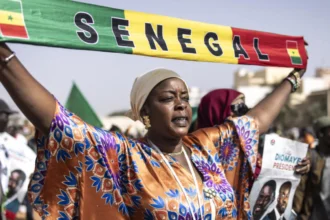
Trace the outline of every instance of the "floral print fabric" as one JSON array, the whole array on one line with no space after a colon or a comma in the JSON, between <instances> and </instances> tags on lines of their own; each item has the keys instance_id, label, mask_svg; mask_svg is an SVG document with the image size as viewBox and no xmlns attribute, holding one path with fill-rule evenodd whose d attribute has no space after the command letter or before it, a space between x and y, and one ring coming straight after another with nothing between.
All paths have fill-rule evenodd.
<instances>
[{"instance_id":1,"label":"floral print fabric","mask_svg":"<svg viewBox=\"0 0 330 220\"><path fill-rule=\"evenodd\" d=\"M111 133L89 125L57 103L57 107L48 136L38 135L37 140L37 155L35 171L32 177L29 188L29 198L36 210L46 219L88 219L194 219L212 219L210 200L204 196L204 205L199 208L197 194L192 175L172 157L168 157L171 165L178 176L191 202L192 211L188 204L184 194L159 154L148 145L146 140L135 140L126 138L119 133ZM201 175L203 180L199 187L216 190L216 196L213 200L216 206L216 214L215 219L251 219L251 213L248 200L249 192L249 184L256 165L258 130L255 121L251 118L245 116L237 118L232 118L220 126L199 130L183 138L184 143L191 151L191 160Z\"/></svg>"}]
</instances>

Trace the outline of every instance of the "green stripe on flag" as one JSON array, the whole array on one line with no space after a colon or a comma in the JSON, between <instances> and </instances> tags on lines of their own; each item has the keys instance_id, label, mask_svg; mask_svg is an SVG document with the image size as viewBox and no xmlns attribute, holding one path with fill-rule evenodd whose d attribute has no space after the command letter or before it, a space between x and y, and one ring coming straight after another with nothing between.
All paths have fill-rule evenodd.
<instances>
[{"instance_id":1,"label":"green stripe on flag","mask_svg":"<svg viewBox=\"0 0 330 220\"><path fill-rule=\"evenodd\" d=\"M5 0L1 0L0 5L0 9L5 11L9 11L18 13L22 13L21 9L21 5L20 1Z\"/></svg>"},{"instance_id":2,"label":"green stripe on flag","mask_svg":"<svg viewBox=\"0 0 330 220\"><path fill-rule=\"evenodd\" d=\"M299 57L291 56L291 60L293 64L302 64L302 59Z\"/></svg>"}]
</instances>

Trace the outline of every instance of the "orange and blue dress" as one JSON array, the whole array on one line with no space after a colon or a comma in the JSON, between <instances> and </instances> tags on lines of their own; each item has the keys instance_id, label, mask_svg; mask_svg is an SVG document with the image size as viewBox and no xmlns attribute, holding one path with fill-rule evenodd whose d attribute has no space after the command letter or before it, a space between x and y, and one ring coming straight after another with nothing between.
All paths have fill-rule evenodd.
<instances>
[{"instance_id":1,"label":"orange and blue dress","mask_svg":"<svg viewBox=\"0 0 330 220\"><path fill-rule=\"evenodd\" d=\"M257 150L259 133L255 119L246 116L235 118L231 118L219 126L199 130L184 137L183 142L191 151L191 160L201 175L203 181L198 188L215 189L216 195L213 199L215 206L215 216L212 216L211 198L203 196L203 205L199 207L196 188L191 174L171 156L167 156L172 167L179 178L189 199L187 200L177 182L157 151L152 148L145 139L138 140L130 139L119 133L112 133L89 125L57 103L56 110L48 135L37 135L37 156L35 170L29 186L29 198L35 208L44 219L56 219L60 220L73 219L108 219L112 220L129 219L143 219L147 220L158 219L251 219L251 212L248 199L250 190L249 185L256 166ZM191 201L190 206L186 201Z\"/></svg>"}]
</instances>

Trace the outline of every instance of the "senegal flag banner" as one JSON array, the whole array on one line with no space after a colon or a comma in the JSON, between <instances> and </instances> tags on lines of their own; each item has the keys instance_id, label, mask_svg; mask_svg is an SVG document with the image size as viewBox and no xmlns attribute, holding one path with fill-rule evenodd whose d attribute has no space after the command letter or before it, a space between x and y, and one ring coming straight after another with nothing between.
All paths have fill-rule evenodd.
<instances>
[{"instance_id":1,"label":"senegal flag banner","mask_svg":"<svg viewBox=\"0 0 330 220\"><path fill-rule=\"evenodd\" d=\"M0 41L21 43L77 49L103 51L141 55L185 60L255 65L305 68L307 64L307 55L305 50L303 37L290 36L210 24L157 15L104 7L65 0L0 0Z\"/></svg>"}]
</instances>

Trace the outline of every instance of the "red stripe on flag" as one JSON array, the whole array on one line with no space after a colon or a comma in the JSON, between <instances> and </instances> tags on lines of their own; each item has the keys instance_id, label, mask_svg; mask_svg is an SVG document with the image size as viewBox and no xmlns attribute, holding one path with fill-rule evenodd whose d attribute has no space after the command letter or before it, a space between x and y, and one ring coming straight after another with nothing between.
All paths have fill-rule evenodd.
<instances>
[{"instance_id":1,"label":"red stripe on flag","mask_svg":"<svg viewBox=\"0 0 330 220\"><path fill-rule=\"evenodd\" d=\"M297 46L297 42L293 41L287 41L287 48L290 49L297 49L298 45Z\"/></svg>"},{"instance_id":2,"label":"red stripe on flag","mask_svg":"<svg viewBox=\"0 0 330 220\"><path fill-rule=\"evenodd\" d=\"M242 55L238 59L238 63L241 64L255 65L268 66L291 67L304 68L307 66L307 54L305 53L304 42L303 37L293 37L284 35L274 34L265 32L246 30L244 29L232 28L233 36L240 36L240 41L242 46L247 53L250 59L245 59ZM291 59L287 51L287 42L291 42L297 42L297 44L294 48L299 50L302 59L303 65L296 65L292 64ZM255 38L257 38L259 42L259 49L262 54L268 55L269 61L259 59L255 48L253 43Z\"/></svg>"},{"instance_id":3,"label":"red stripe on flag","mask_svg":"<svg viewBox=\"0 0 330 220\"><path fill-rule=\"evenodd\" d=\"M1 34L5 37L10 37L23 38L27 39L28 38L28 34L25 27L23 26L14 25L0 24L0 26Z\"/></svg>"}]
</instances>

